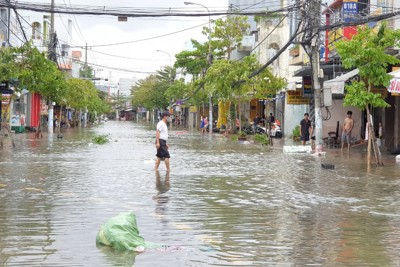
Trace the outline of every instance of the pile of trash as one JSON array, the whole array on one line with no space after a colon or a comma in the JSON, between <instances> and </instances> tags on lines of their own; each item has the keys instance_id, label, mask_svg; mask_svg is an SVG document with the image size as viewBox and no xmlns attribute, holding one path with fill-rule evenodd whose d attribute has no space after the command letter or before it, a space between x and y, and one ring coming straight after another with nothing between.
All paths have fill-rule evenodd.
<instances>
[{"instance_id":1,"label":"pile of trash","mask_svg":"<svg viewBox=\"0 0 400 267\"><path fill-rule=\"evenodd\" d=\"M97 235L96 240L96 245L102 245L109 246L117 250L128 250L132 251L143 252L146 246L144 238L140 236L136 221L136 215L132 212L124 212L108 220L106 223L102 225L100 230Z\"/></svg>"}]
</instances>

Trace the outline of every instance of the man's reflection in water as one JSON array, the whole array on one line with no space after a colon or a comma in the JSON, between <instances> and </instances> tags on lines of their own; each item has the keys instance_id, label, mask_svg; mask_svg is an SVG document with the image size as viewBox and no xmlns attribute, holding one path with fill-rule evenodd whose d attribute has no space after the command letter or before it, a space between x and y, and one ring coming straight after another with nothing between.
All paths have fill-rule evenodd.
<instances>
[{"instance_id":1,"label":"man's reflection in water","mask_svg":"<svg viewBox=\"0 0 400 267\"><path fill-rule=\"evenodd\" d=\"M170 173L167 171L165 175L165 177L162 182L161 176L159 171L156 171L156 188L158 191L158 195L159 195L163 194L169 191L170 187Z\"/></svg>"},{"instance_id":2,"label":"man's reflection in water","mask_svg":"<svg viewBox=\"0 0 400 267\"><path fill-rule=\"evenodd\" d=\"M152 198L156 201L155 214L159 216L160 216L161 222L166 223L167 223L167 221L165 217L167 208L167 203L169 202L169 198L166 193L169 191L170 187L170 173L168 172L165 173L165 177L161 177L160 173L161 172L157 171L155 172L156 176L156 183L157 195Z\"/></svg>"}]
</instances>

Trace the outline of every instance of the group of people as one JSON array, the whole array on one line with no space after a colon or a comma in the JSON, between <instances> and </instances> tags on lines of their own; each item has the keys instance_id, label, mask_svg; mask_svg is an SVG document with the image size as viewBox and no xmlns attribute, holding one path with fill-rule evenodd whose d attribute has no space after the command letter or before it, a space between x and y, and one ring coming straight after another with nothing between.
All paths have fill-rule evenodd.
<instances>
[{"instance_id":1,"label":"group of people","mask_svg":"<svg viewBox=\"0 0 400 267\"><path fill-rule=\"evenodd\" d=\"M264 124L262 125L266 126L266 122L269 124L267 125L273 125L271 124L275 123L275 118L273 114L271 112L267 120L265 119L265 115L264 114L262 118L260 118L257 114L256 116L253 120L253 125L256 126L260 124Z\"/></svg>"},{"instance_id":2,"label":"group of people","mask_svg":"<svg viewBox=\"0 0 400 267\"><path fill-rule=\"evenodd\" d=\"M167 121L170 116L169 112L167 111L161 114L161 120L157 123L156 138L157 157L155 169L157 170L159 166L161 161L164 159L167 171L171 170L170 169L170 161L169 146L167 145L168 135ZM303 118L300 122L300 132L302 145L311 140L311 145L314 146L315 136L314 125L309 118L309 114L305 113ZM351 142L351 135L354 125L354 121L352 117L352 111L348 111L343 123L341 137L341 149L343 149L346 142L348 150L350 150ZM202 133L204 133L207 127L209 122L207 117L201 116L201 120L200 127ZM275 122L275 118L271 112L268 121L271 124ZM256 116L253 121L256 126L260 123L260 119ZM382 127L380 123L379 128L379 139L382 135Z\"/></svg>"},{"instance_id":3,"label":"group of people","mask_svg":"<svg viewBox=\"0 0 400 267\"><path fill-rule=\"evenodd\" d=\"M309 114L305 113L303 118L300 122L300 127L301 141L304 146L311 138L311 145L314 146L315 136L315 130L314 132L315 125L309 119ZM351 133L354 126L354 121L352 118L352 111L348 111L342 127L341 142L341 149L343 150L345 143L347 143L347 147L349 151L351 144Z\"/></svg>"}]
</instances>

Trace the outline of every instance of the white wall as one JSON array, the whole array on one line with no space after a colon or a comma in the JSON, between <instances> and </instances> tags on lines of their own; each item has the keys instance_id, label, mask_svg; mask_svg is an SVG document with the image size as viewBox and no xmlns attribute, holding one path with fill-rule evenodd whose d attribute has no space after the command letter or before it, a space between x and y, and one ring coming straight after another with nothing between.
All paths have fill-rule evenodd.
<instances>
[{"instance_id":1,"label":"white wall","mask_svg":"<svg viewBox=\"0 0 400 267\"><path fill-rule=\"evenodd\" d=\"M287 99L285 99L285 105L284 126L284 135L285 137L289 137L292 133L294 128L298 125L300 125L300 121L304 118L304 113L309 113L309 105L299 105L287 104Z\"/></svg>"},{"instance_id":2,"label":"white wall","mask_svg":"<svg viewBox=\"0 0 400 267\"><path fill-rule=\"evenodd\" d=\"M354 125L352 133L352 138L356 138L357 141L362 137L360 137L362 125L361 126L362 120L362 115L361 111L353 107L343 106L343 100L334 100L332 107L328 107L331 115L331 119L323 121L323 137L328 137L328 132L332 131L336 131L337 120L339 123L339 138L340 138L344 120L346 117L347 111L353 111L352 117L354 121ZM328 115L324 108L323 113L324 117Z\"/></svg>"}]
</instances>

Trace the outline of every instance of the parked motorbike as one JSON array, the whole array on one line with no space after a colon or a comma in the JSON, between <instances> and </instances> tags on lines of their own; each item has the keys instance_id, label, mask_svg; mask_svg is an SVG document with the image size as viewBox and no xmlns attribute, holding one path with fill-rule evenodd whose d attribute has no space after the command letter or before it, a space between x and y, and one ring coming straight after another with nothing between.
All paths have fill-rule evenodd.
<instances>
[{"instance_id":1,"label":"parked motorbike","mask_svg":"<svg viewBox=\"0 0 400 267\"><path fill-rule=\"evenodd\" d=\"M278 138L282 138L282 132L280 126L276 123L272 123L271 130L271 137Z\"/></svg>"},{"instance_id":2,"label":"parked motorbike","mask_svg":"<svg viewBox=\"0 0 400 267\"><path fill-rule=\"evenodd\" d=\"M248 124L243 126L241 130L247 134L265 134L266 132L266 128L258 125L255 126L253 125Z\"/></svg>"}]
</instances>

